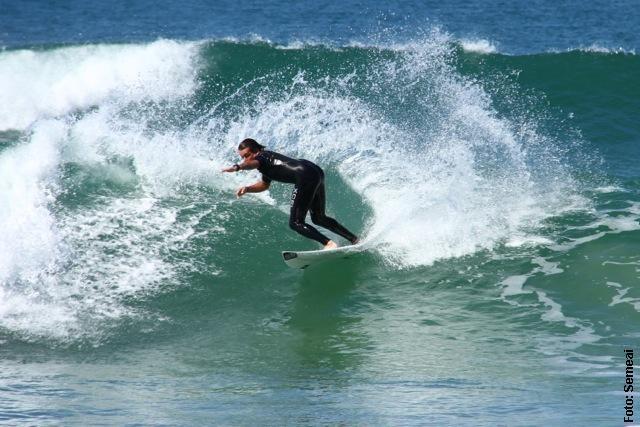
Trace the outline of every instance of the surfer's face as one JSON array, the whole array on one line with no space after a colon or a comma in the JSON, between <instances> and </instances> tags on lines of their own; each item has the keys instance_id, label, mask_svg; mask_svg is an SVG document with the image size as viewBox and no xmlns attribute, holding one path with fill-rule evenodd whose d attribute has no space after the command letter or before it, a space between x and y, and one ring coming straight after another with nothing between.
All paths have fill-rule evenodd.
<instances>
[{"instance_id":1,"label":"surfer's face","mask_svg":"<svg viewBox=\"0 0 640 427\"><path fill-rule=\"evenodd\" d=\"M255 156L258 153L253 153L249 147L248 147L241 150L238 150L238 153L242 159L246 161L248 160L252 160Z\"/></svg>"}]
</instances>

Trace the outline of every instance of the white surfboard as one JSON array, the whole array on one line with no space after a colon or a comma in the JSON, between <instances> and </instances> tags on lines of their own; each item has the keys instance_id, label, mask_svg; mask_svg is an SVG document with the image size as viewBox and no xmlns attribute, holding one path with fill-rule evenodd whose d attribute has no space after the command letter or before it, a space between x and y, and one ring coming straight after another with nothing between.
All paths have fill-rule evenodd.
<instances>
[{"instance_id":1,"label":"white surfboard","mask_svg":"<svg viewBox=\"0 0 640 427\"><path fill-rule=\"evenodd\" d=\"M363 243L357 243L359 244L340 247L334 249L305 251L283 251L282 254L284 262L290 267L293 268L303 269L309 266L333 259L346 258L354 254L364 250Z\"/></svg>"}]
</instances>

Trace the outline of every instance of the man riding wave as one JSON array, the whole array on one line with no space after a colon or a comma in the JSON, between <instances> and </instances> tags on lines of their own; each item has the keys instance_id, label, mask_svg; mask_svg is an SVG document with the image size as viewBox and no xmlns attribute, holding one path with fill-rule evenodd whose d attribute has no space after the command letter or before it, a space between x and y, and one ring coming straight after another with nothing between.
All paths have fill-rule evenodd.
<instances>
[{"instance_id":1,"label":"man riding wave","mask_svg":"<svg viewBox=\"0 0 640 427\"><path fill-rule=\"evenodd\" d=\"M330 249L339 247L336 243L325 236L312 226L305 222L306 214L310 212L312 222L343 237L353 244L358 243L358 237L352 233L334 219L325 215L326 199L324 181L324 172L319 166L305 159L294 159L275 152L270 151L253 139L247 138L238 145L238 153L243 160L242 163L223 169L223 172L237 172L241 170L258 169L262 174L261 180L249 186L243 186L237 190L236 195L240 197L247 193L258 193L268 189L272 181L288 183L295 185L291 198L291 205L289 225L293 230L306 237L317 241L323 245L324 249Z\"/></svg>"}]
</instances>

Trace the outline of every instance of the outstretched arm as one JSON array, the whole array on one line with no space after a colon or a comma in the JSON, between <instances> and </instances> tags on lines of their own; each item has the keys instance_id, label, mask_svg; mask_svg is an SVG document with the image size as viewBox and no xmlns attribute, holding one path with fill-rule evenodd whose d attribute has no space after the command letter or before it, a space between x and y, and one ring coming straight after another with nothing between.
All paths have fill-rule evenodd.
<instances>
[{"instance_id":1,"label":"outstretched arm","mask_svg":"<svg viewBox=\"0 0 640 427\"><path fill-rule=\"evenodd\" d=\"M270 183L265 182L261 180L252 185L239 188L236 193L237 197L241 197L243 195L247 193L257 193L265 191L270 187Z\"/></svg>"},{"instance_id":2,"label":"outstretched arm","mask_svg":"<svg viewBox=\"0 0 640 427\"><path fill-rule=\"evenodd\" d=\"M245 161L240 164L235 164L232 166L221 170L224 172L237 172L241 170L246 170L257 169L260 165L259 161L254 159L255 160L249 160Z\"/></svg>"}]
</instances>

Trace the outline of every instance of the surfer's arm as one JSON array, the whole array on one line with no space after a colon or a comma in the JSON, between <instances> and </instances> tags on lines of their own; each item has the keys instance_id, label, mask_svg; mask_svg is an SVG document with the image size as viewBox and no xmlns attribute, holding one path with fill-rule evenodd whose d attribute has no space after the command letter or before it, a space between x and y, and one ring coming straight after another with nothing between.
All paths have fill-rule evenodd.
<instances>
[{"instance_id":1,"label":"surfer's arm","mask_svg":"<svg viewBox=\"0 0 640 427\"><path fill-rule=\"evenodd\" d=\"M248 170L257 169L260 165L260 163L256 160L247 160L249 161L245 161L240 164L234 164L233 166L226 168L221 171L225 172L237 172L241 170Z\"/></svg>"},{"instance_id":2,"label":"surfer's arm","mask_svg":"<svg viewBox=\"0 0 640 427\"><path fill-rule=\"evenodd\" d=\"M239 197L247 193L257 193L265 191L270 188L270 183L261 180L249 186L241 187L241 188L237 190L236 195Z\"/></svg>"}]
</instances>

